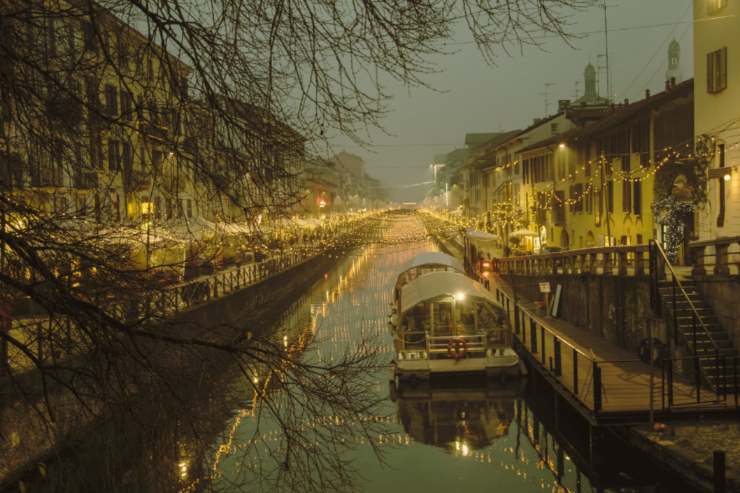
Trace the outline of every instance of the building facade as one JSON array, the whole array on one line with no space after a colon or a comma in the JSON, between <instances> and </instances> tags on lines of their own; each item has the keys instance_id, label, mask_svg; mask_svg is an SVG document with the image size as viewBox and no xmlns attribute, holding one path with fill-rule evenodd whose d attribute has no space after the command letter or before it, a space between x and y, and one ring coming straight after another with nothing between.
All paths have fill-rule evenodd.
<instances>
[{"instance_id":1,"label":"building facade","mask_svg":"<svg viewBox=\"0 0 740 493\"><path fill-rule=\"evenodd\" d=\"M740 177L737 172L740 161L740 140L737 135L740 127L740 5L737 1L719 0L694 0L694 67L696 75L696 87L694 104L695 134L698 153L704 153L709 161L707 187L707 203L699 212L698 231L700 241L740 235Z\"/></svg>"}]
</instances>

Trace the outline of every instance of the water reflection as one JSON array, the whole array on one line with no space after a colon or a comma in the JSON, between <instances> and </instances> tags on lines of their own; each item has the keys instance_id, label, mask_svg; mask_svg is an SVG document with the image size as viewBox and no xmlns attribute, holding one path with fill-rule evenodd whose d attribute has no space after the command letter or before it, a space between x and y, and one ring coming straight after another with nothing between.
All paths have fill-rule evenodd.
<instances>
[{"instance_id":1,"label":"water reflection","mask_svg":"<svg viewBox=\"0 0 740 493\"><path fill-rule=\"evenodd\" d=\"M507 435L514 416L515 400L519 391L516 387L482 388L436 387L425 389L400 389L397 404L400 421L405 430L416 442L439 447L455 455L468 456L471 452L488 447L496 440Z\"/></svg>"}]
</instances>

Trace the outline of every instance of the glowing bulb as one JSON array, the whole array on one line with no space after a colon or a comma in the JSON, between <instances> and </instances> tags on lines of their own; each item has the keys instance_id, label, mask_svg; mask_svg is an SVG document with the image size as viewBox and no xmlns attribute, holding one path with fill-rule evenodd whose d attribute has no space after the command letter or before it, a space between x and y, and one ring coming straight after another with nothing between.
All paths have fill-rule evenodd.
<instances>
[{"instance_id":1,"label":"glowing bulb","mask_svg":"<svg viewBox=\"0 0 740 493\"><path fill-rule=\"evenodd\" d=\"M724 181L727 182L731 181L731 174L727 173L723 176Z\"/></svg>"},{"instance_id":2,"label":"glowing bulb","mask_svg":"<svg viewBox=\"0 0 740 493\"><path fill-rule=\"evenodd\" d=\"M463 292L456 292L454 296L455 300L458 301L464 301L465 299L465 293Z\"/></svg>"},{"instance_id":3,"label":"glowing bulb","mask_svg":"<svg viewBox=\"0 0 740 493\"><path fill-rule=\"evenodd\" d=\"M565 149L566 145L565 143L560 143L558 147L561 149Z\"/></svg>"}]
</instances>

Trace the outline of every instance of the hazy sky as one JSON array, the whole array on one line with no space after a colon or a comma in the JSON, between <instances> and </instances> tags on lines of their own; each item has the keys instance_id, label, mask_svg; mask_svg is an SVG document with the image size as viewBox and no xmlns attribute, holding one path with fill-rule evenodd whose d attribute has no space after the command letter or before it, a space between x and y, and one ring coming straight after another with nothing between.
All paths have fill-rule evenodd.
<instances>
[{"instance_id":1,"label":"hazy sky","mask_svg":"<svg viewBox=\"0 0 740 493\"><path fill-rule=\"evenodd\" d=\"M583 70L590 60L595 66L603 65L604 41L603 9L596 8L573 14L571 32L590 33L572 41L573 48L558 39L546 39L545 51L529 47L524 53L498 57L496 66L486 65L473 44L459 44L457 54L436 59L440 72L425 79L444 94L421 88L408 89L397 83L388 85L389 92L394 96L390 112L383 124L390 137L378 131L371 133L372 148L364 149L343 139L334 140L336 150L345 150L361 156L368 164L368 172L383 181L395 199L419 200L429 187L405 187L432 179L429 166L434 156L463 145L465 133L497 131L524 128L535 118L545 115L545 83L551 83L549 113L555 113L558 99L574 99L577 80L579 95L583 93ZM608 0L609 50L612 90L615 100L643 98L646 87L654 93L663 88L666 68L668 43L675 37L681 45L681 67L684 79L693 76L692 27L691 0ZM462 28L454 42L468 42L471 38ZM605 80L600 80L601 94L605 93Z\"/></svg>"}]
</instances>

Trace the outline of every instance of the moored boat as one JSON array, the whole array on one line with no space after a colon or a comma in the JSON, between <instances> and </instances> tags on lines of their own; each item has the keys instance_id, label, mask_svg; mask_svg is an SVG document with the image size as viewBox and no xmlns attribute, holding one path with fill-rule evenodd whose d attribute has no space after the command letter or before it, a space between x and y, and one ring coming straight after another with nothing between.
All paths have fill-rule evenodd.
<instances>
[{"instance_id":1,"label":"moored boat","mask_svg":"<svg viewBox=\"0 0 740 493\"><path fill-rule=\"evenodd\" d=\"M446 259L447 263L441 262L444 258L439 256L434 264L423 264L423 258L413 259L412 266L401 273L395 287L393 312L389 321L394 338L395 358L393 364L396 381L407 378L428 378L431 374L483 372L488 376L516 376L521 373L519 357L512 348L512 332L504 310L492 294L480 284L461 273L453 264L458 261Z\"/></svg>"}]
</instances>

